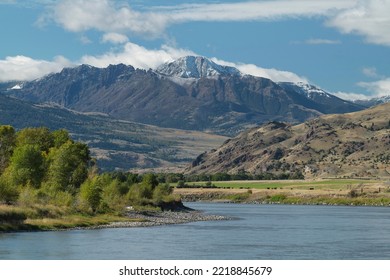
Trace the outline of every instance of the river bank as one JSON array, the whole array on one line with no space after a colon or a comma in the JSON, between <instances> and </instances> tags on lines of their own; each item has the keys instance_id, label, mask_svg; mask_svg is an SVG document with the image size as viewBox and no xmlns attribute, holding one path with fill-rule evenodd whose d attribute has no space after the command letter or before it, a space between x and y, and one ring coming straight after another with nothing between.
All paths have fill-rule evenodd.
<instances>
[{"instance_id":1,"label":"river bank","mask_svg":"<svg viewBox=\"0 0 390 280\"><path fill-rule=\"evenodd\" d=\"M134 222L116 222L105 225L101 225L93 227L88 227L88 229L109 228L115 228L138 227L147 227L158 226L187 223L203 221L231 220L231 218L226 216L205 214L204 212L195 210L188 210L184 211L147 211L139 212L133 211L127 212L125 216L130 219L139 220Z\"/></svg>"},{"instance_id":2,"label":"river bank","mask_svg":"<svg viewBox=\"0 0 390 280\"><path fill-rule=\"evenodd\" d=\"M128 211L119 216L113 215L79 216L81 215L65 215L61 217L53 218L28 219L24 221L17 221L4 223L0 223L0 232L13 232L60 231L69 230L92 229L115 228L148 227L187 223L205 221L229 220L229 217L220 215L212 215L199 211L185 207L179 210L173 211L133 211L135 210Z\"/></svg>"},{"instance_id":3,"label":"river bank","mask_svg":"<svg viewBox=\"0 0 390 280\"><path fill-rule=\"evenodd\" d=\"M323 186L319 187L314 185L298 185L296 181L291 186L275 187L268 187L263 189L253 188L176 188L174 193L180 196L183 202L199 202L203 201L212 202L239 203L264 204L279 204L302 205L324 205L357 206L390 206L390 191L388 186L381 183L360 184L356 185L336 186Z\"/></svg>"}]
</instances>

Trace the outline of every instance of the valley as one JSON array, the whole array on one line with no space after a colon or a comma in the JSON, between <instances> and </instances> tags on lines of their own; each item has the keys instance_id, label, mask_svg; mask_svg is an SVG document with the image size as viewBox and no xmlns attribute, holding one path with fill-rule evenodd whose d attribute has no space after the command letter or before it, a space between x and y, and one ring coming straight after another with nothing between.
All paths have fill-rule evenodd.
<instances>
[{"instance_id":1,"label":"valley","mask_svg":"<svg viewBox=\"0 0 390 280\"><path fill-rule=\"evenodd\" d=\"M195 131L164 128L111 118L107 115L96 113L81 113L64 108L54 104L35 104L6 96L0 94L0 124L11 125L19 130L26 127L38 127L45 126L52 130L65 129L69 131L73 139L86 143L90 148L92 156L97 159L99 167L106 171L119 169L126 170L133 168L161 168L163 169L173 167L178 171L199 154L216 147L223 143L227 138L223 136Z\"/></svg>"}]
</instances>

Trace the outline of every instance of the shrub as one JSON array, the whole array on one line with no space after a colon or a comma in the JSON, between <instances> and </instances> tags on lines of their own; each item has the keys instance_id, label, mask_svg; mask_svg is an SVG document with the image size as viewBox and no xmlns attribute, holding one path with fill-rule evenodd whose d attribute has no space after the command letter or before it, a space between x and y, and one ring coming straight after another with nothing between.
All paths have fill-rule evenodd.
<instances>
[{"instance_id":1,"label":"shrub","mask_svg":"<svg viewBox=\"0 0 390 280\"><path fill-rule=\"evenodd\" d=\"M4 203L9 204L16 202L18 198L19 194L17 188L13 187L7 182L4 179L0 178L0 203Z\"/></svg>"},{"instance_id":2,"label":"shrub","mask_svg":"<svg viewBox=\"0 0 390 280\"><path fill-rule=\"evenodd\" d=\"M165 202L171 201L175 200L171 197L170 197L173 191L172 187L168 184L159 184L155 189L153 193L153 200L156 205L158 205L162 202Z\"/></svg>"},{"instance_id":3,"label":"shrub","mask_svg":"<svg viewBox=\"0 0 390 280\"><path fill-rule=\"evenodd\" d=\"M102 190L101 183L98 177L94 177L93 179L88 179L81 185L80 190L80 197L82 202L84 202L83 205L85 205L91 209L94 213L96 212L101 202L102 196Z\"/></svg>"},{"instance_id":4,"label":"shrub","mask_svg":"<svg viewBox=\"0 0 390 280\"><path fill-rule=\"evenodd\" d=\"M284 194L278 194L271 196L269 200L271 202L281 202L287 198L288 197Z\"/></svg>"}]
</instances>

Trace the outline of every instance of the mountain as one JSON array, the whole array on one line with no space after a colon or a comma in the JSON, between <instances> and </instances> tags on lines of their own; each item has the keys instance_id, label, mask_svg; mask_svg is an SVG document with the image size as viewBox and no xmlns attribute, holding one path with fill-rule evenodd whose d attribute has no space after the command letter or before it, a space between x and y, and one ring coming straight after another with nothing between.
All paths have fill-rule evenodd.
<instances>
[{"instance_id":1,"label":"mountain","mask_svg":"<svg viewBox=\"0 0 390 280\"><path fill-rule=\"evenodd\" d=\"M99 167L106 170L137 168L163 168L187 164L201 152L219 146L226 138L221 136L192 131L163 128L115 119L102 114L91 114L75 112L52 104L34 104L9 97L0 94L0 125L11 125L18 129L44 126L54 130L64 128L68 130L74 140L80 141L89 144L92 156L97 159Z\"/></svg>"},{"instance_id":2,"label":"mountain","mask_svg":"<svg viewBox=\"0 0 390 280\"><path fill-rule=\"evenodd\" d=\"M259 127L248 130L236 137L225 142L221 147L200 155L187 170L188 173L197 173L214 174L220 172L236 173L243 172L258 174L269 172L274 173L281 173L302 172L306 178L317 177L370 177L383 176L390 177L390 119L389 115L390 103L386 103L363 111L345 114L326 115L310 120L298 125L276 122L271 122Z\"/></svg>"},{"instance_id":3,"label":"mountain","mask_svg":"<svg viewBox=\"0 0 390 280\"><path fill-rule=\"evenodd\" d=\"M386 96L378 97L365 100L355 100L354 103L357 104L368 107L376 106L377 105L390 102L390 95L388 95Z\"/></svg>"},{"instance_id":4,"label":"mountain","mask_svg":"<svg viewBox=\"0 0 390 280\"><path fill-rule=\"evenodd\" d=\"M231 75L241 75L240 71L233 67L219 65L208 59L204 57L186 56L172 62L166 63L160 66L156 70L156 72L163 75L171 77L190 78L206 78L222 76Z\"/></svg>"},{"instance_id":5,"label":"mountain","mask_svg":"<svg viewBox=\"0 0 390 280\"><path fill-rule=\"evenodd\" d=\"M23 83L1 92L17 98L38 103L53 103L69 109L81 112L100 112L114 118L154 125L161 127L203 131L232 136L248 128L270 121L284 121L296 123L324 114L363 110L363 106L332 97L330 107L328 99L314 96L309 97L292 86L285 84L278 84L268 79L243 74L234 68L219 65L206 58L189 56L162 65L155 70L145 71L121 64L100 68L84 65L74 68L65 68L60 73L52 74L37 80Z\"/></svg>"},{"instance_id":6,"label":"mountain","mask_svg":"<svg viewBox=\"0 0 390 280\"><path fill-rule=\"evenodd\" d=\"M328 92L316 86L300 82L296 83L286 82L280 82L277 84L286 90L294 91L311 100L318 104L318 110L326 114L341 113L345 113L350 112L357 111L356 103L349 101L344 100L335 96ZM359 109L368 108L364 104L357 104L363 106Z\"/></svg>"}]
</instances>

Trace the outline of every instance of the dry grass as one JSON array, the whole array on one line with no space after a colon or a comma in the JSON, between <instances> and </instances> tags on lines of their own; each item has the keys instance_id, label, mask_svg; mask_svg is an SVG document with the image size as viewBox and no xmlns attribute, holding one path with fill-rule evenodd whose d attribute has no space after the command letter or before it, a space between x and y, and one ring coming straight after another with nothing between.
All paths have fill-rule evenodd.
<instances>
[{"instance_id":1,"label":"dry grass","mask_svg":"<svg viewBox=\"0 0 390 280\"><path fill-rule=\"evenodd\" d=\"M194 189L188 188L175 189L174 193L179 195L185 200L209 200L216 201L221 200L225 201L242 202L275 203L296 204L317 204L340 205L365 205L390 206L390 189L387 182L381 181L346 180L312 181L304 180L300 181L291 180L291 181L275 181L258 182L244 181L230 182L230 185L240 187L226 189L226 186L229 182L223 182L224 188L213 188L215 189L201 188ZM214 183L218 186L218 181Z\"/></svg>"},{"instance_id":2,"label":"dry grass","mask_svg":"<svg viewBox=\"0 0 390 280\"><path fill-rule=\"evenodd\" d=\"M34 205L30 207L21 207L6 205L0 205L0 231L41 230L54 230L75 228L96 226L108 224L115 222L129 222L140 221L138 220L131 219L116 214L92 215L84 215L76 213L70 209L63 208L50 205Z\"/></svg>"}]
</instances>

